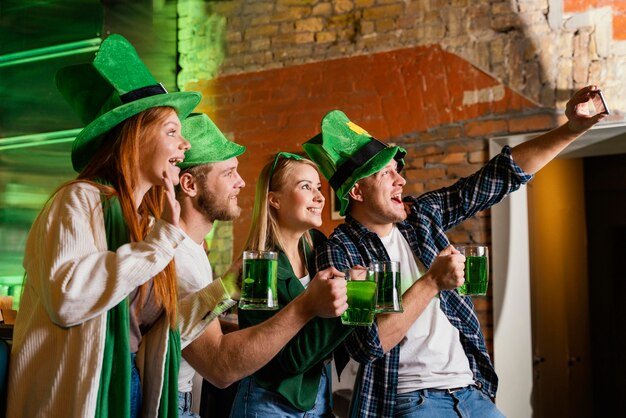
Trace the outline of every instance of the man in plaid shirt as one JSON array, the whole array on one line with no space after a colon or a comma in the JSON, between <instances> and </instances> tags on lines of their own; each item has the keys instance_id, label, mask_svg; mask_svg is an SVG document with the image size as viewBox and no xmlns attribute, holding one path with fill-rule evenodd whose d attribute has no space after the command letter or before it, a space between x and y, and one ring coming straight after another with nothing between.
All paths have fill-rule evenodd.
<instances>
[{"instance_id":1,"label":"man in plaid shirt","mask_svg":"<svg viewBox=\"0 0 626 418\"><path fill-rule=\"evenodd\" d=\"M464 280L464 257L450 245L445 231L495 204L530 180L532 176L568 145L606 115L589 115L588 102L598 95L596 86L588 86L578 91L566 105L567 123L549 132L513 148L506 147L480 170L448 187L416 197L400 198L406 181L399 175L406 151L398 147L390 147L373 138L339 111L330 112L322 121L322 133L305 143L303 148L329 181L341 202L340 214L347 213L345 223L338 227L323 246L317 249L317 267L322 270L331 266L341 271L356 265L367 266L372 261L395 260L401 263L404 313L379 314L371 327L359 327L344 341L345 348L360 365L351 406L351 417L391 417L401 414L406 417L503 417L492 401L496 394L498 380L470 297L459 296L455 290Z\"/></svg>"}]
</instances>

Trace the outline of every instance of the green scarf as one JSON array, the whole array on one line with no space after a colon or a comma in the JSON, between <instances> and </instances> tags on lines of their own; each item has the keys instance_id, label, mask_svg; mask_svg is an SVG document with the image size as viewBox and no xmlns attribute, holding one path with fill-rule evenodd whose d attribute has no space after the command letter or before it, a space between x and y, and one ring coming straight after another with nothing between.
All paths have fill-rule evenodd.
<instances>
[{"instance_id":1,"label":"green scarf","mask_svg":"<svg viewBox=\"0 0 626 418\"><path fill-rule=\"evenodd\" d=\"M131 369L129 315L129 302L127 298L107 312L107 320L106 335L96 412L95 417L100 418L111 417L116 418L130 416L130 383ZM159 417L164 418L178 418L178 373L180 357L180 338L179 331L169 329L169 341L166 355L163 386L160 400ZM106 199L103 195L102 199L108 250L113 251L130 241L130 235L122 214L121 206L117 198Z\"/></svg>"}]
</instances>

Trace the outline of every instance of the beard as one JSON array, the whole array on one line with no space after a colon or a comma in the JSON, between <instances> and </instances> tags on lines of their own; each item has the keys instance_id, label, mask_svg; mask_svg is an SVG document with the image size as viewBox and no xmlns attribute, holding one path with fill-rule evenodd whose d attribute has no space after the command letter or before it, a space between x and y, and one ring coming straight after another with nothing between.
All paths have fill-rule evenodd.
<instances>
[{"instance_id":1,"label":"beard","mask_svg":"<svg viewBox=\"0 0 626 418\"><path fill-rule=\"evenodd\" d=\"M197 203L199 211L203 214L208 221L212 222L216 220L221 221L230 221L235 219L240 216L241 208L238 206L232 206L228 197L220 199L214 194L207 190L202 189L198 197Z\"/></svg>"},{"instance_id":2,"label":"beard","mask_svg":"<svg viewBox=\"0 0 626 418\"><path fill-rule=\"evenodd\" d=\"M369 204L368 210L371 214L375 214L375 216L379 221L383 221L392 224L398 223L404 221L407 217L406 211L399 211L394 208L389 206L386 202L374 201Z\"/></svg>"}]
</instances>

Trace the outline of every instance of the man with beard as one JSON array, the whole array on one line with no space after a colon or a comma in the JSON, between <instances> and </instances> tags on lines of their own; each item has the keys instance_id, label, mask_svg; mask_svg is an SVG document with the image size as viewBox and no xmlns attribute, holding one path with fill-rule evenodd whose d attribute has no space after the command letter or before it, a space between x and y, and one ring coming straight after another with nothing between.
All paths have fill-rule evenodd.
<instances>
[{"instance_id":1,"label":"man with beard","mask_svg":"<svg viewBox=\"0 0 626 418\"><path fill-rule=\"evenodd\" d=\"M317 268L333 266L340 270L356 265L366 266L375 261L399 261L401 265L403 313L379 314L371 327L360 327L345 340L344 346L360 366L351 404L351 417L466 417L494 418L503 416L491 400L496 394L498 379L491 361L471 298L460 295L454 290L463 283L464 257L450 245L445 231L495 204L527 182L562 150L603 118L604 114L590 115L588 103L599 94L596 86L588 86L578 91L568 102L566 108L567 123L514 148L507 147L477 172L447 187L417 196L401 197L406 180L399 174L404 164L405 149L384 144L353 123L340 111L330 112L322 121L321 134L303 144L303 148L329 181L341 203L340 214L347 213L345 222L334 231L327 242L317 249Z\"/></svg>"},{"instance_id":2,"label":"man with beard","mask_svg":"<svg viewBox=\"0 0 626 418\"><path fill-rule=\"evenodd\" d=\"M270 319L253 327L224 334L219 321L213 319L233 306L239 291L237 283L240 275L240 263L235 263L223 277L217 280L222 286L212 283L212 270L204 249L204 238L212 228L215 220L226 221L236 219L242 211L237 202L237 196L245 184L237 172L238 164L237 157L245 151L244 147L228 140L211 120L204 114L194 114L182 122L182 135L192 144L183 161L177 165L181 168L177 197L181 207L180 223L187 236L176 253L176 263L179 298L181 307L191 304L203 303L212 311L207 317L197 321L187 319L181 323L181 343L183 348L179 374L179 416L196 416L191 410L192 379L196 371L217 387L224 388L263 367L314 316L337 317L347 308L345 281L331 279L342 274L332 268L320 272L303 293ZM216 306L214 300L221 300ZM205 294L204 299L197 294Z\"/></svg>"}]
</instances>

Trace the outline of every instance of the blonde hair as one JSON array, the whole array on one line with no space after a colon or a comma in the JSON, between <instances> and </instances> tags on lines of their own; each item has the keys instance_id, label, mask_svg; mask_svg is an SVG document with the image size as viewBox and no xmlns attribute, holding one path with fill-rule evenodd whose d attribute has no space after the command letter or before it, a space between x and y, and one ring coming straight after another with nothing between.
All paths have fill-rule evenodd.
<instances>
[{"instance_id":1,"label":"blonde hair","mask_svg":"<svg viewBox=\"0 0 626 418\"><path fill-rule=\"evenodd\" d=\"M278 192L282 190L295 167L299 164L309 165L319 172L318 168L315 163L307 159L303 159L297 160L280 156L273 170L274 160L271 161L263 167L256 185L254 205L251 224L247 240L245 246L245 250L272 250L277 248L284 249L284 241L282 237L278 223L277 214L277 210L269 204L268 197L269 192ZM307 230L304 234L305 239L311 247L312 241L309 233Z\"/></svg>"}]
</instances>

